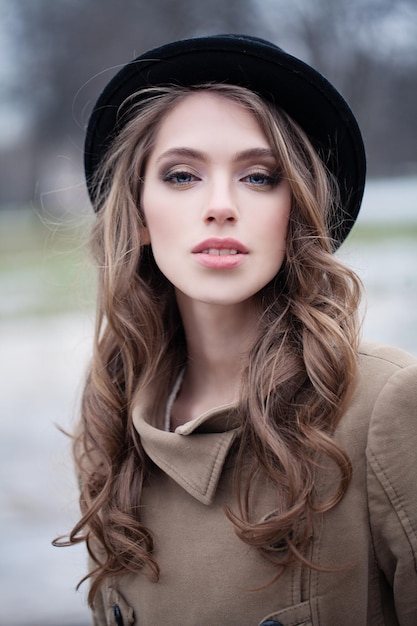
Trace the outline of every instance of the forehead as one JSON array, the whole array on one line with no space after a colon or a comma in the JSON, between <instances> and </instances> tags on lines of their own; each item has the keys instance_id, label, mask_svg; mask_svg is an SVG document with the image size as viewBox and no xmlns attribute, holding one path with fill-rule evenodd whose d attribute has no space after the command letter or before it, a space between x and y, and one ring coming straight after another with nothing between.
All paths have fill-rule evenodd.
<instances>
[{"instance_id":1,"label":"forehead","mask_svg":"<svg viewBox=\"0 0 417 626\"><path fill-rule=\"evenodd\" d=\"M221 138L224 143L231 139L235 143L247 144L253 142L267 148L268 143L260 124L253 113L242 103L237 102L227 95L201 90L184 96L162 118L156 134L155 148L164 144L194 144L202 141L210 144L212 140Z\"/></svg>"}]
</instances>

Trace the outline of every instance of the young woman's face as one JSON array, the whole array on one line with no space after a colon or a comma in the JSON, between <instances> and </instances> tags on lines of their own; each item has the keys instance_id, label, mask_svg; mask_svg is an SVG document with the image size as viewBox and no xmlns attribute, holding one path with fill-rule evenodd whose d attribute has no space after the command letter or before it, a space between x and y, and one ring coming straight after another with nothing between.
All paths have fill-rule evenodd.
<instances>
[{"instance_id":1,"label":"young woman's face","mask_svg":"<svg viewBox=\"0 0 417 626\"><path fill-rule=\"evenodd\" d=\"M142 205L147 226L145 236L151 244L155 260L160 270L174 286L182 302L189 300L215 304L229 305L247 302L276 275L284 259L286 238L291 202L291 194L288 182L281 179L280 168L257 121L246 109L218 94L198 92L186 97L167 114L160 127L145 172Z\"/></svg>"}]
</instances>

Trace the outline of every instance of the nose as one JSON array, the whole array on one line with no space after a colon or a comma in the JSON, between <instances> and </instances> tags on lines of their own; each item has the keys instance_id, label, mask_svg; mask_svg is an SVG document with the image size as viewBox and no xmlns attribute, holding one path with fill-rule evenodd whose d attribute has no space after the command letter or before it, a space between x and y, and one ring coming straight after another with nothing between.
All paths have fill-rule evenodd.
<instances>
[{"instance_id":1,"label":"nose","mask_svg":"<svg viewBox=\"0 0 417 626\"><path fill-rule=\"evenodd\" d=\"M238 220L239 215L235 195L232 188L232 184L225 180L214 181L209 187L205 206L203 210L203 220L206 222L216 222L220 224L227 222L233 223Z\"/></svg>"}]
</instances>

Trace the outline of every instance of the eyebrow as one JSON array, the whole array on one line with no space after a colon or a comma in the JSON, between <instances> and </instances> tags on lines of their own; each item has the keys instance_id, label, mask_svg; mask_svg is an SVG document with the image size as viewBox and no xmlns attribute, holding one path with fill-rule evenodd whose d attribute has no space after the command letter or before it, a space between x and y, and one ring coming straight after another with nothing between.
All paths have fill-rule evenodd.
<instances>
[{"instance_id":1,"label":"eyebrow","mask_svg":"<svg viewBox=\"0 0 417 626\"><path fill-rule=\"evenodd\" d=\"M168 150L159 156L157 160L157 163L169 157L179 157L190 158L202 161L208 160L204 152L186 147L176 147ZM234 162L243 162L255 158L267 158L276 160L276 156L270 148L250 148L249 149L236 153L233 157Z\"/></svg>"}]
</instances>

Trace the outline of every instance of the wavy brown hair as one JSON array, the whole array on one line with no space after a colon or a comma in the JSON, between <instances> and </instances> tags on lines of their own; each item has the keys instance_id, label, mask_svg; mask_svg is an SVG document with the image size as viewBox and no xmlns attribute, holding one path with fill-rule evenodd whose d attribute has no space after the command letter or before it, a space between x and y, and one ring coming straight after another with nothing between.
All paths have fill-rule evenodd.
<instances>
[{"instance_id":1,"label":"wavy brown hair","mask_svg":"<svg viewBox=\"0 0 417 626\"><path fill-rule=\"evenodd\" d=\"M170 87L146 90L138 102L135 94L124 110L129 119L112 145L96 179L96 206L98 214L90 242L98 268L97 318L92 361L84 389L79 426L74 437L74 455L80 482L81 518L63 545L85 541L95 566L86 578L91 577L89 601L92 606L95 595L107 577L143 569L157 581L160 570L154 557L152 531L142 524L140 516L141 490L151 466L132 423L132 405L137 393L155 398L152 415L161 415L174 380L187 358L186 342L172 287L157 268L149 246L140 241L145 221L140 206L145 167L163 116L196 89L211 90L249 110L258 121L293 192L285 261L277 276L257 295L261 312L256 337L242 375L239 414L243 416L236 456L235 486L239 504L237 511L225 510L239 538L258 549L277 567L278 576L284 566L297 561L314 568L305 555L315 516L332 508L344 495L352 473L348 457L331 436L349 401L355 379L360 287L358 277L332 255L333 245L329 235L329 222L338 201L337 187L303 131L286 115L247 89L228 85L203 85L193 88ZM252 505L251 482L260 473L273 484L276 494L276 509L260 522ZM319 501L316 492L316 473L325 458L340 472L339 488L325 501Z\"/></svg>"}]
</instances>

